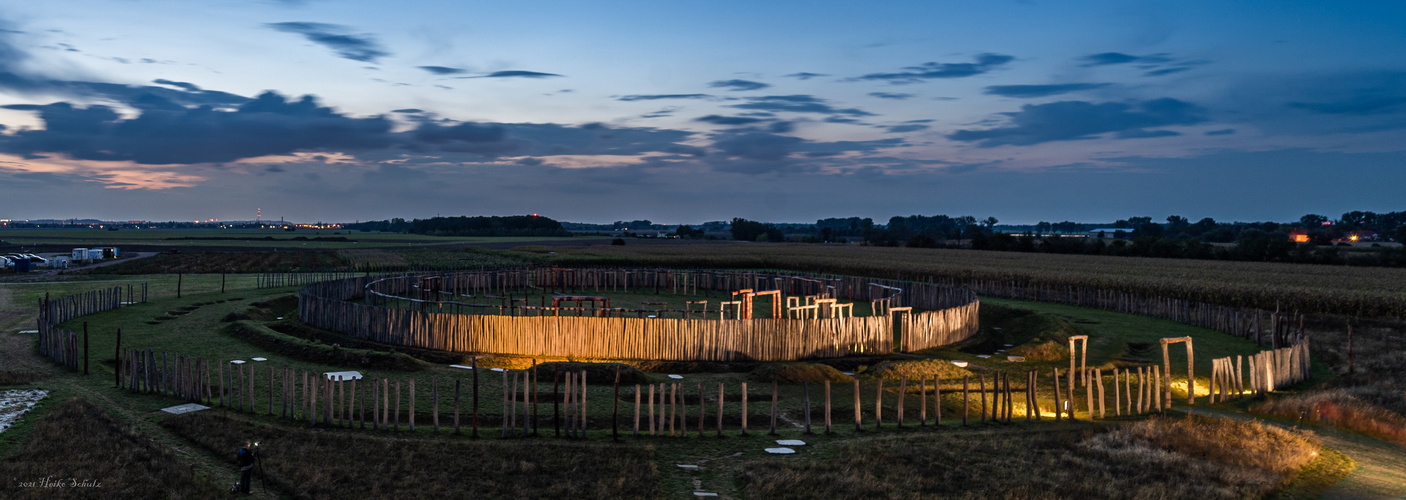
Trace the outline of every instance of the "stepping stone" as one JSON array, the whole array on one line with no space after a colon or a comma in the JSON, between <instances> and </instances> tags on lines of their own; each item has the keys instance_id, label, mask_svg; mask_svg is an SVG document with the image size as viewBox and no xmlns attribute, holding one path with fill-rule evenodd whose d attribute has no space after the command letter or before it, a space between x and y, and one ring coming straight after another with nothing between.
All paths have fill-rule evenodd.
<instances>
[{"instance_id":1,"label":"stepping stone","mask_svg":"<svg viewBox=\"0 0 1406 500\"><path fill-rule=\"evenodd\" d=\"M247 363L243 360L232 360L228 362L232 364L242 364Z\"/></svg>"},{"instance_id":2,"label":"stepping stone","mask_svg":"<svg viewBox=\"0 0 1406 500\"><path fill-rule=\"evenodd\" d=\"M776 444L783 446L804 446L807 444L801 440L777 440Z\"/></svg>"},{"instance_id":3,"label":"stepping stone","mask_svg":"<svg viewBox=\"0 0 1406 500\"><path fill-rule=\"evenodd\" d=\"M684 377L680 375L675 374L671 374L667 376L671 379L683 379Z\"/></svg>"},{"instance_id":4,"label":"stepping stone","mask_svg":"<svg viewBox=\"0 0 1406 500\"><path fill-rule=\"evenodd\" d=\"M712 492L699 491L695 491L694 494L695 497L719 497L718 493Z\"/></svg>"},{"instance_id":5,"label":"stepping stone","mask_svg":"<svg viewBox=\"0 0 1406 500\"><path fill-rule=\"evenodd\" d=\"M850 376L854 376L854 373L852 372L842 372L843 375Z\"/></svg>"},{"instance_id":6,"label":"stepping stone","mask_svg":"<svg viewBox=\"0 0 1406 500\"><path fill-rule=\"evenodd\" d=\"M1013 347L1013 344L1004 344L1004 347Z\"/></svg>"},{"instance_id":7,"label":"stepping stone","mask_svg":"<svg viewBox=\"0 0 1406 500\"><path fill-rule=\"evenodd\" d=\"M191 403L170 407L161 409L161 411L172 414L183 414L208 409L209 407L193 403Z\"/></svg>"},{"instance_id":8,"label":"stepping stone","mask_svg":"<svg viewBox=\"0 0 1406 500\"><path fill-rule=\"evenodd\" d=\"M977 355L978 358L986 359L991 357L991 355L981 354L982 355Z\"/></svg>"},{"instance_id":9,"label":"stepping stone","mask_svg":"<svg viewBox=\"0 0 1406 500\"><path fill-rule=\"evenodd\" d=\"M1009 362L1024 362L1026 359L1022 356L1016 356L1012 355L1007 357Z\"/></svg>"},{"instance_id":10,"label":"stepping stone","mask_svg":"<svg viewBox=\"0 0 1406 500\"><path fill-rule=\"evenodd\" d=\"M40 332L37 330L21 330L17 333L24 334L36 334Z\"/></svg>"},{"instance_id":11,"label":"stepping stone","mask_svg":"<svg viewBox=\"0 0 1406 500\"><path fill-rule=\"evenodd\" d=\"M491 371L496 372L504 372L505 370L501 368L491 368Z\"/></svg>"},{"instance_id":12,"label":"stepping stone","mask_svg":"<svg viewBox=\"0 0 1406 500\"><path fill-rule=\"evenodd\" d=\"M701 467L697 465L685 464L677 464L677 467L684 469L693 470L699 470L702 468Z\"/></svg>"},{"instance_id":13,"label":"stepping stone","mask_svg":"<svg viewBox=\"0 0 1406 500\"><path fill-rule=\"evenodd\" d=\"M472 367L468 366L453 364L452 365L448 365L452 368L465 369L470 370L474 369Z\"/></svg>"},{"instance_id":14,"label":"stepping stone","mask_svg":"<svg viewBox=\"0 0 1406 500\"><path fill-rule=\"evenodd\" d=\"M791 448L783 447L778 447L774 448L766 448L765 451L771 454L794 454L795 450Z\"/></svg>"},{"instance_id":15,"label":"stepping stone","mask_svg":"<svg viewBox=\"0 0 1406 500\"><path fill-rule=\"evenodd\" d=\"M250 358L254 361L260 362L267 361L267 359L262 357L253 357L255 358Z\"/></svg>"},{"instance_id":16,"label":"stepping stone","mask_svg":"<svg viewBox=\"0 0 1406 500\"><path fill-rule=\"evenodd\" d=\"M362 378L362 373L355 371L341 371L337 372L324 372L323 375L327 380L336 381L339 376L344 380L358 380Z\"/></svg>"},{"instance_id":17,"label":"stepping stone","mask_svg":"<svg viewBox=\"0 0 1406 500\"><path fill-rule=\"evenodd\" d=\"M958 367L962 367L964 368L968 366L969 362L961 360L951 360L950 362L954 365Z\"/></svg>"},{"instance_id":18,"label":"stepping stone","mask_svg":"<svg viewBox=\"0 0 1406 500\"><path fill-rule=\"evenodd\" d=\"M999 327L993 327L994 330L1001 330L1001 328Z\"/></svg>"},{"instance_id":19,"label":"stepping stone","mask_svg":"<svg viewBox=\"0 0 1406 500\"><path fill-rule=\"evenodd\" d=\"M275 319L279 320L283 320L285 318L281 317L278 317Z\"/></svg>"}]
</instances>

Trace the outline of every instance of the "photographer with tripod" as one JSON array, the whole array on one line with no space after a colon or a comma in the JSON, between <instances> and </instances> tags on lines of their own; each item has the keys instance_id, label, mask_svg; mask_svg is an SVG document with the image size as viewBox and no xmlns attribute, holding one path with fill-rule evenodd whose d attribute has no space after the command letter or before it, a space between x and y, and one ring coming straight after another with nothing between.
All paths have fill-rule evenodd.
<instances>
[{"instance_id":1,"label":"photographer with tripod","mask_svg":"<svg viewBox=\"0 0 1406 500\"><path fill-rule=\"evenodd\" d=\"M255 446L251 441L246 441L241 449L237 451L236 464L239 468L240 478L231 490L231 492L240 492L246 494L251 494L252 473L256 463Z\"/></svg>"}]
</instances>

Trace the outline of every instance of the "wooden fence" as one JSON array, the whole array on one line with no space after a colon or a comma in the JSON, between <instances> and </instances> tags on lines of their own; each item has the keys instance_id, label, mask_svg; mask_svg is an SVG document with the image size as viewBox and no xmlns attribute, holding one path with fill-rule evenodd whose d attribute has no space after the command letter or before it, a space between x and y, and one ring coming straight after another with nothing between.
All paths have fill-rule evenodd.
<instances>
[{"instance_id":1,"label":"wooden fence","mask_svg":"<svg viewBox=\"0 0 1406 500\"><path fill-rule=\"evenodd\" d=\"M545 290L656 290L662 293L692 293L750 288L757 290L793 290L798 294L827 293L837 297L866 300L886 298L899 304L931 310L908 314L900 324L905 349L920 349L963 340L977 333L977 299L967 290L950 290L935 284L838 276L818 276L795 273L728 271L683 271L644 269L552 269L547 268L457 272L373 279L363 276L308 285L299 292L300 318L308 324L383 343L464 352L632 359L734 361L772 361L841 356L853 353L882 354L894 352L892 315L850 318L710 320L706 319L543 316L519 316L418 311L411 307L382 307L389 302L490 307L486 305L404 298L427 277L439 278L443 293L453 297L501 293L530 287Z\"/></svg>"},{"instance_id":2,"label":"wooden fence","mask_svg":"<svg viewBox=\"0 0 1406 500\"><path fill-rule=\"evenodd\" d=\"M1242 396L1247 393L1258 395L1273 392L1278 388L1307 380L1311 377L1311 356L1309 342L1303 341L1288 347L1263 351L1245 358L1239 356L1214 359L1210 390L1212 402L1221 401Z\"/></svg>"},{"instance_id":3,"label":"wooden fence","mask_svg":"<svg viewBox=\"0 0 1406 500\"><path fill-rule=\"evenodd\" d=\"M119 308L125 304L144 303L147 299L147 283L141 283L139 288L129 285L125 287L127 301L123 300L124 286L117 286L76 294L51 300L48 296L39 300L37 326L39 352L59 364L73 371L87 371L87 350L86 325L82 336L75 332L60 328L56 325L78 317ZM140 291L140 300L136 295Z\"/></svg>"}]
</instances>

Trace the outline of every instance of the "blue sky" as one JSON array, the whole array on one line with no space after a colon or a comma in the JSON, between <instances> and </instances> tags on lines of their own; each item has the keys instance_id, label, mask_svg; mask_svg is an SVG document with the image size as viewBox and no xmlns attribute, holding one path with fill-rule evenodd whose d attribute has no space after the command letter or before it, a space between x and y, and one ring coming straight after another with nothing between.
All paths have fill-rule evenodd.
<instances>
[{"instance_id":1,"label":"blue sky","mask_svg":"<svg viewBox=\"0 0 1406 500\"><path fill-rule=\"evenodd\" d=\"M1178 215L1234 220L1294 219L1305 213L1402 210L1406 168L1406 6L1396 2L846 2L517 2L304 0L300 1L93 1L7 2L0 19L0 218L249 219L255 211L305 221L539 212L562 220L692 222L738 217L802 222L824 217L936 214L995 216L1008 223Z\"/></svg>"}]
</instances>

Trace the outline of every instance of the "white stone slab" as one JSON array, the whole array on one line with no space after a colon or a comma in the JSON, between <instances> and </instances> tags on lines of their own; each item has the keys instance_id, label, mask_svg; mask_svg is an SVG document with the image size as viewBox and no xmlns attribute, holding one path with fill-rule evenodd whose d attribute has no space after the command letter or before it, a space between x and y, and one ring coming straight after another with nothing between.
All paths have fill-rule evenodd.
<instances>
[{"instance_id":1,"label":"white stone slab","mask_svg":"<svg viewBox=\"0 0 1406 500\"><path fill-rule=\"evenodd\" d=\"M473 369L472 367L468 366L453 364L454 365L448 365L452 368L471 370Z\"/></svg>"},{"instance_id":2,"label":"white stone slab","mask_svg":"<svg viewBox=\"0 0 1406 500\"><path fill-rule=\"evenodd\" d=\"M260 362L267 361L267 359L262 357L255 357L250 359L254 360L252 361Z\"/></svg>"},{"instance_id":3,"label":"white stone slab","mask_svg":"<svg viewBox=\"0 0 1406 500\"><path fill-rule=\"evenodd\" d=\"M336 372L324 372L323 374L326 379L334 381L340 376L343 380L358 380L362 378L362 373L355 371L340 371Z\"/></svg>"},{"instance_id":4,"label":"white stone slab","mask_svg":"<svg viewBox=\"0 0 1406 500\"><path fill-rule=\"evenodd\" d=\"M491 371L496 372L504 372L505 370L501 368L491 368Z\"/></svg>"},{"instance_id":5,"label":"white stone slab","mask_svg":"<svg viewBox=\"0 0 1406 500\"><path fill-rule=\"evenodd\" d=\"M24 334L36 334L40 332L37 330L21 330L17 333Z\"/></svg>"},{"instance_id":6,"label":"white stone slab","mask_svg":"<svg viewBox=\"0 0 1406 500\"><path fill-rule=\"evenodd\" d=\"M33 389L0 390L0 434L5 431L26 414L41 400L49 394L49 390Z\"/></svg>"},{"instance_id":7,"label":"white stone slab","mask_svg":"<svg viewBox=\"0 0 1406 500\"><path fill-rule=\"evenodd\" d=\"M1011 356L1007 356L1009 362L1024 362L1025 360L1026 359L1022 356L1009 355Z\"/></svg>"},{"instance_id":8,"label":"white stone slab","mask_svg":"<svg viewBox=\"0 0 1406 500\"><path fill-rule=\"evenodd\" d=\"M854 376L854 373L852 372L842 372L843 375L850 376Z\"/></svg>"},{"instance_id":9,"label":"white stone slab","mask_svg":"<svg viewBox=\"0 0 1406 500\"><path fill-rule=\"evenodd\" d=\"M172 414L183 414L208 409L209 407L193 403L191 403L170 407L161 409L161 411Z\"/></svg>"},{"instance_id":10,"label":"white stone slab","mask_svg":"<svg viewBox=\"0 0 1406 500\"><path fill-rule=\"evenodd\" d=\"M278 317L275 319L279 320L283 320L285 318L281 317Z\"/></svg>"},{"instance_id":11,"label":"white stone slab","mask_svg":"<svg viewBox=\"0 0 1406 500\"><path fill-rule=\"evenodd\" d=\"M232 364L244 364L247 363L243 360L232 360L228 362Z\"/></svg>"},{"instance_id":12,"label":"white stone slab","mask_svg":"<svg viewBox=\"0 0 1406 500\"><path fill-rule=\"evenodd\" d=\"M778 447L774 448L766 448L765 451L771 454L792 454L796 453L794 449L785 447Z\"/></svg>"},{"instance_id":13,"label":"white stone slab","mask_svg":"<svg viewBox=\"0 0 1406 500\"><path fill-rule=\"evenodd\" d=\"M680 375L675 374L671 374L667 376L671 379L683 379L684 377Z\"/></svg>"},{"instance_id":14,"label":"white stone slab","mask_svg":"<svg viewBox=\"0 0 1406 500\"><path fill-rule=\"evenodd\" d=\"M719 497L718 493L714 492L696 491L694 493L694 497Z\"/></svg>"},{"instance_id":15,"label":"white stone slab","mask_svg":"<svg viewBox=\"0 0 1406 500\"><path fill-rule=\"evenodd\" d=\"M982 355L977 355L978 358L986 359L991 357L991 355L981 354Z\"/></svg>"},{"instance_id":16,"label":"white stone slab","mask_svg":"<svg viewBox=\"0 0 1406 500\"><path fill-rule=\"evenodd\" d=\"M783 446L804 446L807 444L801 440L776 440L776 444Z\"/></svg>"},{"instance_id":17,"label":"white stone slab","mask_svg":"<svg viewBox=\"0 0 1406 500\"><path fill-rule=\"evenodd\" d=\"M951 360L950 362L956 366L965 368L970 364L966 361L962 360Z\"/></svg>"},{"instance_id":18,"label":"white stone slab","mask_svg":"<svg viewBox=\"0 0 1406 500\"><path fill-rule=\"evenodd\" d=\"M693 470L699 470L700 466L696 465L686 464L677 464L677 467L684 469Z\"/></svg>"},{"instance_id":19,"label":"white stone slab","mask_svg":"<svg viewBox=\"0 0 1406 500\"><path fill-rule=\"evenodd\" d=\"M999 327L993 327L994 330L1001 330L1001 328Z\"/></svg>"},{"instance_id":20,"label":"white stone slab","mask_svg":"<svg viewBox=\"0 0 1406 500\"><path fill-rule=\"evenodd\" d=\"M1013 344L1004 344L1004 347L1013 347Z\"/></svg>"}]
</instances>

